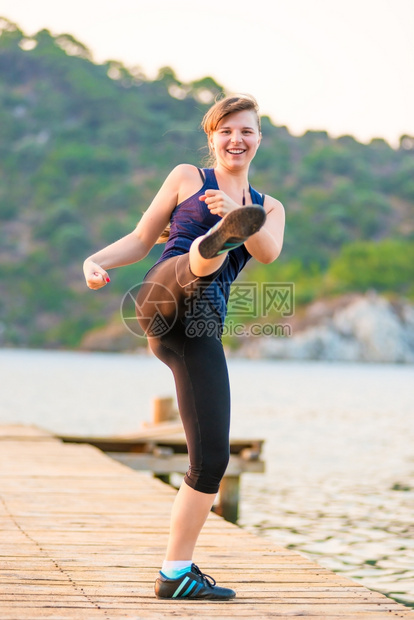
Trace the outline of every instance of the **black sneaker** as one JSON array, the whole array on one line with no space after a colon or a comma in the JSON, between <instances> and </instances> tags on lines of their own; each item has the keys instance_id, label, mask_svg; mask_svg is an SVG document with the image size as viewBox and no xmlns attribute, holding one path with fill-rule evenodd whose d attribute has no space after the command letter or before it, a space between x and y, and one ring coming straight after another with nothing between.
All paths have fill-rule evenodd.
<instances>
[{"instance_id":1,"label":"black sneaker","mask_svg":"<svg viewBox=\"0 0 414 620\"><path fill-rule=\"evenodd\" d=\"M155 583L155 593L157 598L168 599L198 599L223 600L229 600L235 597L236 593L231 589L216 586L216 581L211 577L202 573L196 564L191 564L191 570L186 573L177 579L170 579L164 576L161 572Z\"/></svg>"},{"instance_id":2,"label":"black sneaker","mask_svg":"<svg viewBox=\"0 0 414 620\"><path fill-rule=\"evenodd\" d=\"M198 246L199 251L202 257L207 259L211 258L242 245L251 235L255 233L261 228L265 221L266 215L264 208L258 205L245 206L228 213L214 226L209 230Z\"/></svg>"}]
</instances>

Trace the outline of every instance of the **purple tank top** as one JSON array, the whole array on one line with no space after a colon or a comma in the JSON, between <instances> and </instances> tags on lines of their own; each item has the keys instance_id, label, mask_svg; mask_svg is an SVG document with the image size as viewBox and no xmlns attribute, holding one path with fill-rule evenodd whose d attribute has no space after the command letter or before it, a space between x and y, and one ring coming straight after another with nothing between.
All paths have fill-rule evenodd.
<instances>
[{"instance_id":1,"label":"purple tank top","mask_svg":"<svg viewBox=\"0 0 414 620\"><path fill-rule=\"evenodd\" d=\"M157 264L171 257L188 252L194 239L204 234L221 219L219 215L211 214L204 202L198 199L203 195L207 189L219 189L215 174L214 169L203 169L205 180L201 189L196 193L175 207L172 213L170 221L171 227L170 234L164 250ZM228 298L230 293L230 286L251 257L245 246L243 245L228 252L228 259L224 268L214 281L209 285L204 294L212 307L220 317L223 323L226 315ZM264 196L250 186L250 193L253 204L259 204L263 206Z\"/></svg>"}]
</instances>

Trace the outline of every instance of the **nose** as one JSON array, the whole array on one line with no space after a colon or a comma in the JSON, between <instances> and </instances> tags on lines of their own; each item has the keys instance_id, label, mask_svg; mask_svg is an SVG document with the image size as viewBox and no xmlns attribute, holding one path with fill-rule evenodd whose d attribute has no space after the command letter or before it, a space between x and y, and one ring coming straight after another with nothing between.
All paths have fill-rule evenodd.
<instances>
[{"instance_id":1,"label":"nose","mask_svg":"<svg viewBox=\"0 0 414 620\"><path fill-rule=\"evenodd\" d=\"M232 136L232 141L233 143L237 143L242 141L242 138L241 134L237 133L234 133Z\"/></svg>"}]
</instances>

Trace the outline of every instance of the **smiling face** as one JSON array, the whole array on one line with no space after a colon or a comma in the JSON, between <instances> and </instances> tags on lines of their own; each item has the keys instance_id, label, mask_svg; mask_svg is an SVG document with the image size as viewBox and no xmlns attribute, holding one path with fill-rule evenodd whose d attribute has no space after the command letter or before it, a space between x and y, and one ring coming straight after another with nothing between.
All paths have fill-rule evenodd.
<instances>
[{"instance_id":1,"label":"smiling face","mask_svg":"<svg viewBox=\"0 0 414 620\"><path fill-rule=\"evenodd\" d=\"M209 138L210 147L213 149L217 164L233 169L248 166L255 155L261 139L261 135L258 124L256 112L250 110L245 110L226 115L219 123L216 129L210 133Z\"/></svg>"}]
</instances>

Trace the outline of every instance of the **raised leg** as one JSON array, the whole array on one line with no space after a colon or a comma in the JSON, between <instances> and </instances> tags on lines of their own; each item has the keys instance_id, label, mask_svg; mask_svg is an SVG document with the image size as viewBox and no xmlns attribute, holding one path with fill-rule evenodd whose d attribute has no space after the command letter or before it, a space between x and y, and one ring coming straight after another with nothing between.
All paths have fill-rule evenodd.
<instances>
[{"instance_id":1,"label":"raised leg","mask_svg":"<svg viewBox=\"0 0 414 620\"><path fill-rule=\"evenodd\" d=\"M189 262L191 271L195 276L203 277L211 274L218 270L226 259L226 253L213 258L207 259L203 258L198 250L198 246L205 236L201 236L194 240L190 248L189 255Z\"/></svg>"}]
</instances>

